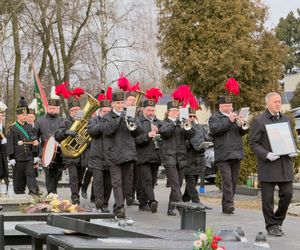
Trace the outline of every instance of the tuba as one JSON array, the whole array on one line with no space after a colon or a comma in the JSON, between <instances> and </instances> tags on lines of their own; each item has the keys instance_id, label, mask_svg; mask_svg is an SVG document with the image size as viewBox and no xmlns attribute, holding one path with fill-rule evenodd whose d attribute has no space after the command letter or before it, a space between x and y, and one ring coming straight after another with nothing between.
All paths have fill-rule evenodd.
<instances>
[{"instance_id":1,"label":"tuba","mask_svg":"<svg viewBox=\"0 0 300 250\"><path fill-rule=\"evenodd\" d=\"M74 137L69 136L64 140L61 143L61 148L63 155L71 158L75 158L81 155L85 150L86 149L91 138L87 132L87 128L88 120L92 115L98 108L99 106L99 101L94 98L90 95L86 93L88 97L88 100L82 111L83 111L82 117L74 122L69 130L76 131L77 133L76 137L72 138Z\"/></svg>"}]
</instances>

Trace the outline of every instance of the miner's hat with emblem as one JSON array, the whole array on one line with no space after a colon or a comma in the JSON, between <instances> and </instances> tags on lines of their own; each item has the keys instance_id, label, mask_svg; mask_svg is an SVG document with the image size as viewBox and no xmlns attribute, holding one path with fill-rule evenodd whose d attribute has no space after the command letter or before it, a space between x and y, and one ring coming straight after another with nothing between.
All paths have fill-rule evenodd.
<instances>
[{"instance_id":1,"label":"miner's hat with emblem","mask_svg":"<svg viewBox=\"0 0 300 250\"><path fill-rule=\"evenodd\" d=\"M16 109L16 113L19 115L22 114L26 114L27 116L28 111L28 107L27 102L26 102L24 97L21 97L21 98Z\"/></svg>"},{"instance_id":2,"label":"miner's hat with emblem","mask_svg":"<svg viewBox=\"0 0 300 250\"><path fill-rule=\"evenodd\" d=\"M116 92L112 94L112 100L113 102L118 101L124 101L124 92Z\"/></svg>"},{"instance_id":3,"label":"miner's hat with emblem","mask_svg":"<svg viewBox=\"0 0 300 250\"><path fill-rule=\"evenodd\" d=\"M70 97L68 101L68 109L70 109L74 107L80 107L80 103L79 100L76 99L72 97Z\"/></svg>"},{"instance_id":4,"label":"miner's hat with emblem","mask_svg":"<svg viewBox=\"0 0 300 250\"><path fill-rule=\"evenodd\" d=\"M36 115L36 112L34 108L29 108L28 110L28 114L31 114Z\"/></svg>"},{"instance_id":5,"label":"miner's hat with emblem","mask_svg":"<svg viewBox=\"0 0 300 250\"><path fill-rule=\"evenodd\" d=\"M174 108L179 109L179 102L175 100L171 100L173 101L169 101L167 104L167 109L169 110Z\"/></svg>"},{"instance_id":6,"label":"miner's hat with emblem","mask_svg":"<svg viewBox=\"0 0 300 250\"><path fill-rule=\"evenodd\" d=\"M48 105L51 106L60 106L60 100L58 99L54 99L52 98L48 100Z\"/></svg>"},{"instance_id":7,"label":"miner's hat with emblem","mask_svg":"<svg viewBox=\"0 0 300 250\"><path fill-rule=\"evenodd\" d=\"M232 103L232 97L230 96L219 96L218 99L218 104L228 104Z\"/></svg>"},{"instance_id":8,"label":"miner's hat with emblem","mask_svg":"<svg viewBox=\"0 0 300 250\"><path fill-rule=\"evenodd\" d=\"M107 107L111 107L111 101L109 100L103 100L99 101L99 106L100 108Z\"/></svg>"},{"instance_id":9,"label":"miner's hat with emblem","mask_svg":"<svg viewBox=\"0 0 300 250\"><path fill-rule=\"evenodd\" d=\"M149 100L144 100L142 103L142 107L144 107L144 108L149 106L154 107L155 107L156 103L154 100L148 99Z\"/></svg>"},{"instance_id":10,"label":"miner's hat with emblem","mask_svg":"<svg viewBox=\"0 0 300 250\"><path fill-rule=\"evenodd\" d=\"M188 109L188 113L191 115L196 115L196 109L189 107Z\"/></svg>"},{"instance_id":11,"label":"miner's hat with emblem","mask_svg":"<svg viewBox=\"0 0 300 250\"><path fill-rule=\"evenodd\" d=\"M131 96L135 97L136 96L136 92L134 91L127 91L129 92L125 92L125 97L126 99Z\"/></svg>"}]
</instances>

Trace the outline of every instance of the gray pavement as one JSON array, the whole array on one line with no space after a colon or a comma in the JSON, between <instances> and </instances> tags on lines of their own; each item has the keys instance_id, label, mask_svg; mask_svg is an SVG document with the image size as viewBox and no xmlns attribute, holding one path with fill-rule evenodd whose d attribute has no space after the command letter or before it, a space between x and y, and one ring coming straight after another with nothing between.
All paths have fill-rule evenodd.
<instances>
[{"instance_id":1,"label":"gray pavement","mask_svg":"<svg viewBox=\"0 0 300 250\"><path fill-rule=\"evenodd\" d=\"M221 213L221 205L212 205L207 203L205 204L213 208L207 212L206 218L207 216L206 226L212 227L215 233L216 232L223 229L232 230L242 226L242 228L248 241L247 247L243 247L242 249L265 249L263 248L258 248L253 245L255 237L258 232L262 232L266 235L270 248L268 249L280 250L284 249L289 250L300 249L300 237L298 236L298 231L300 227L300 221L298 217L287 216L283 228L285 235L278 238L267 236L264 226L264 220L261 211L242 209L237 209L233 215L226 215ZM180 216L167 216L167 206L170 189L165 187L165 180L158 180L158 184L155 188L156 198L159 204L157 213L153 214L150 212L139 212L137 206L126 207L127 217L131 217L134 221L134 227L137 227L153 229L157 228L162 229L180 229ZM208 185L206 188L206 192L205 196L210 196L220 198L222 193L213 185ZM68 188L59 188L59 195L64 198L70 199L70 192ZM88 200L81 199L81 205L84 207L93 207ZM236 199L253 200L253 196L237 195ZM232 244L225 249L241 249L239 245ZM117 226L117 222L109 221L111 225ZM113 197L110 202L110 209L112 208L113 202ZM45 190L43 186L41 190ZM90 194L90 190L88 190L88 194ZM192 248L192 240L191 242L191 250ZM99 223L103 223L100 220Z\"/></svg>"}]
</instances>

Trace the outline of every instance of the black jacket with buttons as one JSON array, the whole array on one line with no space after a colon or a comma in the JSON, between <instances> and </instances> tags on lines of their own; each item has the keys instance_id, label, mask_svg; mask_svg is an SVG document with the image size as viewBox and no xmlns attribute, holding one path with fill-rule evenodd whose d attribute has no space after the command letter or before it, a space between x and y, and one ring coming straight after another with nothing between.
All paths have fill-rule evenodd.
<instances>
[{"instance_id":1,"label":"black jacket with buttons","mask_svg":"<svg viewBox=\"0 0 300 250\"><path fill-rule=\"evenodd\" d=\"M18 145L18 142L21 141L26 142L31 141L18 129L17 125L16 127L17 122L11 126L9 133L7 137L7 154L10 160L13 159L17 161L28 161L33 160L33 157L37 156L38 152L37 147L33 146L29 144ZM32 126L26 122L23 126L21 125L26 132L27 132L29 136L32 134Z\"/></svg>"}]
</instances>

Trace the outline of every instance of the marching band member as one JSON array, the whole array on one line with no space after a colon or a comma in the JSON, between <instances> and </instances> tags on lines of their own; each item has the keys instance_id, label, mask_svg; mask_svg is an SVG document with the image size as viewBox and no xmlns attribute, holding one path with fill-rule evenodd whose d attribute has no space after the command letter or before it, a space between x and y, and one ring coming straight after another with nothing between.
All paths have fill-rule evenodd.
<instances>
[{"instance_id":1,"label":"marching band member","mask_svg":"<svg viewBox=\"0 0 300 250\"><path fill-rule=\"evenodd\" d=\"M4 124L5 116L5 112L7 108L5 104L1 102L3 104L1 105L0 106L0 181L4 180L6 185L8 186L9 183L8 174L7 155L6 150L7 144L6 133Z\"/></svg>"},{"instance_id":2,"label":"marching band member","mask_svg":"<svg viewBox=\"0 0 300 250\"><path fill-rule=\"evenodd\" d=\"M244 156L242 138L248 131L243 129L236 124L236 119L238 119L238 115L233 112L232 98L229 96L219 96L218 100L219 106L219 110L210 117L209 124L210 132L213 138L214 145L215 161L221 173L222 179L222 212L226 214L233 214L234 210L234 197L240 169L240 162Z\"/></svg>"},{"instance_id":3,"label":"marching band member","mask_svg":"<svg viewBox=\"0 0 300 250\"><path fill-rule=\"evenodd\" d=\"M184 170L184 175L186 184L185 191L182 198L184 202L191 201L195 203L199 203L200 201L198 191L196 187L200 173L205 170L205 160L204 155L205 149L201 147L201 143L202 143L209 138L205 131L202 125L199 124L196 114L196 109L189 107L189 117L192 122L192 126L196 134L188 141L187 154L187 158L188 162L187 166Z\"/></svg>"},{"instance_id":4,"label":"marching band member","mask_svg":"<svg viewBox=\"0 0 300 250\"><path fill-rule=\"evenodd\" d=\"M183 170L187 165L187 151L186 140L190 140L194 133L193 129L187 130L181 127L181 123L178 118L179 118L179 102L175 100L167 102L167 118L163 122L163 124L159 130L162 140L162 162L166 171L166 175L168 180L168 183L171 188L169 199L169 203L167 213L170 216L177 216L174 210L174 206L171 205L171 202L178 202L182 201L181 187L183 179Z\"/></svg>"},{"instance_id":5,"label":"marching band member","mask_svg":"<svg viewBox=\"0 0 300 250\"><path fill-rule=\"evenodd\" d=\"M104 136L104 154L110 165L110 171L113 191L115 200L114 209L114 213L118 218L122 218L126 217L124 205L124 200L132 188L133 168L137 160L137 156L134 139L140 132L141 128L139 128L135 120L127 116L125 120L125 112L122 112L124 108L124 92L117 92L112 94L112 111L105 115L100 121L100 122Z\"/></svg>"},{"instance_id":6,"label":"marching band member","mask_svg":"<svg viewBox=\"0 0 300 250\"><path fill-rule=\"evenodd\" d=\"M157 212L158 203L155 199L154 188L155 182L156 184L158 170L161 163L160 150L160 145L161 143L158 138L158 128L162 125L160 120L157 119L155 115L155 104L156 104L154 100L144 100L142 104L143 109L142 113L139 117L139 123L144 132L144 133L135 138L137 153L138 153L137 166L141 180L142 189L141 194L139 208L140 211L152 211L153 214Z\"/></svg>"},{"instance_id":7,"label":"marching band member","mask_svg":"<svg viewBox=\"0 0 300 250\"><path fill-rule=\"evenodd\" d=\"M79 193L82 183L83 175L85 170L82 165L82 159L83 155L73 158L68 157L63 155L63 160L64 168L68 169L69 175L69 181L71 193L71 199L73 204L80 204L80 198ZM65 119L63 124L57 130L54 135L56 141L60 143L69 136L73 137L77 137L77 131L69 130L76 119L77 113L81 109L79 100L72 97L68 100L69 116Z\"/></svg>"},{"instance_id":8,"label":"marching band member","mask_svg":"<svg viewBox=\"0 0 300 250\"><path fill-rule=\"evenodd\" d=\"M108 205L111 193L112 188L111 183L111 178L110 174L109 167L105 160L103 137L103 132L101 127L100 120L107 114L111 111L111 101L107 99L103 99L99 101L99 107L98 116L95 117L89 120L88 126L87 130L92 139L91 143L88 168L91 170L93 177L93 191L95 198L95 205L97 209L101 209L102 212L109 212Z\"/></svg>"},{"instance_id":9,"label":"marching band member","mask_svg":"<svg viewBox=\"0 0 300 250\"><path fill-rule=\"evenodd\" d=\"M38 146L38 141L36 140L32 141L30 138L30 134L32 133L32 126L26 122L28 110L27 104L23 96L21 99L18 105L16 110L17 116L17 121L11 126L7 140L7 153L9 158L9 162L13 169L13 182L14 192L17 194L24 194L27 186L29 190L29 194L34 195L38 195L36 188L37 187L35 171L34 172L33 164L38 160L35 154L38 151L33 149L33 146Z\"/></svg>"},{"instance_id":10,"label":"marching band member","mask_svg":"<svg viewBox=\"0 0 300 250\"><path fill-rule=\"evenodd\" d=\"M40 140L41 143L40 148L40 157L41 157L46 142L50 137L54 135L55 131L61 126L63 125L63 118L59 116L60 110L60 103L59 99L49 99L48 102L48 107L46 111L47 113L36 120L33 128L32 139ZM51 164L49 168L44 168L47 193L57 193L58 182L62 173L63 166L61 152L59 146L56 154L55 161Z\"/></svg>"}]
</instances>

